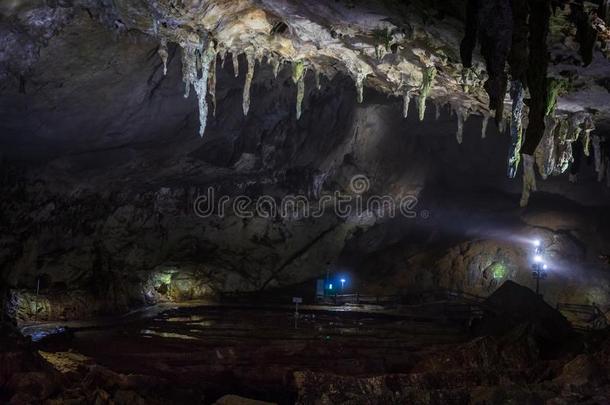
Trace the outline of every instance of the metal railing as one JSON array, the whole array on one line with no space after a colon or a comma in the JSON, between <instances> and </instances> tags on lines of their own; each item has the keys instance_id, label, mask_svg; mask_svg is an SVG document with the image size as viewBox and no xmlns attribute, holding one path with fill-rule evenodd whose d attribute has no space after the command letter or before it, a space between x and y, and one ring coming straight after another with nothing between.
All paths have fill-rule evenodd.
<instances>
[{"instance_id":1,"label":"metal railing","mask_svg":"<svg viewBox=\"0 0 610 405\"><path fill-rule=\"evenodd\" d=\"M558 303L555 308L564 315L568 319L575 329L586 330L598 330L608 328L608 320L605 314L597 305L593 304Z\"/></svg>"}]
</instances>

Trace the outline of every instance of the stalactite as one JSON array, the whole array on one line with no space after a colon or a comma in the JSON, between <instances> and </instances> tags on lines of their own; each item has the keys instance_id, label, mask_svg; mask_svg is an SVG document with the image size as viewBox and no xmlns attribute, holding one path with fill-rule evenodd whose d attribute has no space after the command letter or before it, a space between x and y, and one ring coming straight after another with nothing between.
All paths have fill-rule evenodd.
<instances>
[{"instance_id":1,"label":"stalactite","mask_svg":"<svg viewBox=\"0 0 610 405\"><path fill-rule=\"evenodd\" d=\"M225 64L226 56L227 51L225 47L222 47L218 53L221 60L221 63L220 68L223 69Z\"/></svg>"},{"instance_id":2,"label":"stalactite","mask_svg":"<svg viewBox=\"0 0 610 405\"><path fill-rule=\"evenodd\" d=\"M273 57L271 64L272 62L273 72L274 78L277 78L280 70L281 62L279 58L280 57Z\"/></svg>"},{"instance_id":3,"label":"stalactite","mask_svg":"<svg viewBox=\"0 0 610 405\"><path fill-rule=\"evenodd\" d=\"M536 179L535 175L534 164L534 157L530 155L523 154L523 186L522 195L520 203L521 207L526 207L528 204L531 192L537 191Z\"/></svg>"},{"instance_id":4,"label":"stalactite","mask_svg":"<svg viewBox=\"0 0 610 405\"><path fill-rule=\"evenodd\" d=\"M584 65L587 66L592 63L596 42L597 44L598 34L591 23L590 17L586 10L583 2L572 2L570 5L570 19L577 28L576 39L580 45L579 52Z\"/></svg>"},{"instance_id":5,"label":"stalactite","mask_svg":"<svg viewBox=\"0 0 610 405\"><path fill-rule=\"evenodd\" d=\"M512 0L486 0L478 2L479 39L481 46L481 53L486 63L486 69L488 73L488 78L484 86L489 96L489 108L496 111L496 123L499 125L503 118L504 110L503 106L508 82L508 76L506 72L506 63L510 53L513 36L513 25Z\"/></svg>"},{"instance_id":6,"label":"stalactite","mask_svg":"<svg viewBox=\"0 0 610 405\"><path fill-rule=\"evenodd\" d=\"M585 156L589 157L590 155L591 132L595 130L595 124L591 115L588 115L585 119L584 124L583 145L583 149Z\"/></svg>"},{"instance_id":7,"label":"stalactite","mask_svg":"<svg viewBox=\"0 0 610 405\"><path fill-rule=\"evenodd\" d=\"M558 175L566 172L570 166L574 162L573 143L579 139L582 129L581 125L583 124L586 117L585 113L575 113L562 123L561 130L556 140L557 144L557 160L554 174Z\"/></svg>"},{"instance_id":8,"label":"stalactite","mask_svg":"<svg viewBox=\"0 0 610 405\"><path fill-rule=\"evenodd\" d=\"M364 81L366 77L366 76L363 72L358 72L356 76L355 82L357 93L357 102L362 104L363 100L363 93Z\"/></svg>"},{"instance_id":9,"label":"stalactite","mask_svg":"<svg viewBox=\"0 0 610 405\"><path fill-rule=\"evenodd\" d=\"M411 94L410 90L406 90L403 95L403 116L405 119L408 118L409 109L411 100Z\"/></svg>"},{"instance_id":10,"label":"stalactite","mask_svg":"<svg viewBox=\"0 0 610 405\"><path fill-rule=\"evenodd\" d=\"M234 74L236 78L239 76L239 56L236 50L235 49L232 53L232 60L233 64Z\"/></svg>"},{"instance_id":11,"label":"stalactite","mask_svg":"<svg viewBox=\"0 0 610 405\"><path fill-rule=\"evenodd\" d=\"M462 144L463 142L463 138L464 124L466 120L468 117L468 111L456 110L457 118L457 128L456 137L458 144Z\"/></svg>"},{"instance_id":12,"label":"stalactite","mask_svg":"<svg viewBox=\"0 0 610 405\"><path fill-rule=\"evenodd\" d=\"M541 141L536 151L536 161L541 177L545 180L552 174L555 166L555 133L558 122L553 116L547 116L545 119L545 132Z\"/></svg>"},{"instance_id":13,"label":"stalactite","mask_svg":"<svg viewBox=\"0 0 610 405\"><path fill-rule=\"evenodd\" d=\"M254 51L251 49L247 49L245 55L246 53L247 67L247 73L243 93L243 111L244 115L248 114L250 106L250 93L252 81L254 76L255 60Z\"/></svg>"},{"instance_id":14,"label":"stalactite","mask_svg":"<svg viewBox=\"0 0 610 405\"><path fill-rule=\"evenodd\" d=\"M207 48L201 54L200 60L201 68L201 77L196 79L194 83L194 87L197 94L199 107L200 129L199 133L201 137L203 137L207 123L208 107L206 99L208 88L208 83L211 65L216 58L216 53L213 42L209 41Z\"/></svg>"},{"instance_id":15,"label":"stalactite","mask_svg":"<svg viewBox=\"0 0 610 405\"><path fill-rule=\"evenodd\" d=\"M211 97L212 109L213 116L215 117L216 113L216 89L217 59L215 56L211 61L209 69L209 74L208 85L209 93Z\"/></svg>"},{"instance_id":16,"label":"stalactite","mask_svg":"<svg viewBox=\"0 0 610 405\"><path fill-rule=\"evenodd\" d=\"M594 158L595 170L598 175L601 171L602 161L601 138L597 135L593 135L591 140L593 148L594 154Z\"/></svg>"},{"instance_id":17,"label":"stalactite","mask_svg":"<svg viewBox=\"0 0 610 405\"><path fill-rule=\"evenodd\" d=\"M545 111L545 115L551 115L555 112L557 105L558 98L561 93L566 90L567 84L564 79L548 78L547 81L547 90Z\"/></svg>"},{"instance_id":18,"label":"stalactite","mask_svg":"<svg viewBox=\"0 0 610 405\"><path fill-rule=\"evenodd\" d=\"M167 39L165 38L161 38L160 45L158 51L158 53L162 61L163 65L163 73L165 77L167 74L167 64L169 55L168 52L167 43Z\"/></svg>"},{"instance_id":19,"label":"stalactite","mask_svg":"<svg viewBox=\"0 0 610 405\"><path fill-rule=\"evenodd\" d=\"M512 81L511 84L512 111L511 130L511 144L508 161L508 178L515 178L517 173L520 162L521 149L523 138L523 131L524 95L525 93L523 85L520 81Z\"/></svg>"},{"instance_id":20,"label":"stalactite","mask_svg":"<svg viewBox=\"0 0 610 405\"><path fill-rule=\"evenodd\" d=\"M528 116L529 122L521 152L530 155L534 154L544 134L544 122L545 118L548 86L547 79L547 74L549 62L548 36L549 32L549 24L551 13L551 0L528 0L530 13L529 26L530 31L529 40L529 61L527 75L527 83L530 95Z\"/></svg>"},{"instance_id":21,"label":"stalactite","mask_svg":"<svg viewBox=\"0 0 610 405\"><path fill-rule=\"evenodd\" d=\"M197 55L196 57L197 50L195 46L191 45L185 45L182 49L182 65L183 81L185 84L185 93L184 97L188 98L190 94L190 88L194 83L197 79L197 61L196 63Z\"/></svg>"},{"instance_id":22,"label":"stalactite","mask_svg":"<svg viewBox=\"0 0 610 405\"><path fill-rule=\"evenodd\" d=\"M423 79L418 100L419 120L422 121L424 120L426 108L426 100L432 88L434 80L436 76L437 72L436 67L432 66L428 66L424 68L423 75Z\"/></svg>"},{"instance_id":23,"label":"stalactite","mask_svg":"<svg viewBox=\"0 0 610 405\"><path fill-rule=\"evenodd\" d=\"M490 118L489 115L485 114L484 113L482 121L481 136L482 139L485 139L487 135L487 131L489 119Z\"/></svg>"},{"instance_id":24,"label":"stalactite","mask_svg":"<svg viewBox=\"0 0 610 405\"><path fill-rule=\"evenodd\" d=\"M297 86L296 114L297 120L300 119L302 111L302 103L304 96L304 89L305 69L304 62L301 60L293 62L292 79Z\"/></svg>"}]
</instances>

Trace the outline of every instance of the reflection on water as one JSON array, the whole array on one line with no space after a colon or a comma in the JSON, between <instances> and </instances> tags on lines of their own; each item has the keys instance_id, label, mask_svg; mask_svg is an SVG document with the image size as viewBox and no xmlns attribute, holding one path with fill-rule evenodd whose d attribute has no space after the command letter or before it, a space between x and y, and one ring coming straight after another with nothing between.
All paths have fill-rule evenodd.
<instances>
[{"instance_id":1,"label":"reflection on water","mask_svg":"<svg viewBox=\"0 0 610 405\"><path fill-rule=\"evenodd\" d=\"M49 336L54 335L58 335L63 333L66 331L64 327L43 327L39 328L33 327L23 328L22 333L26 336L30 336L33 342L37 342Z\"/></svg>"},{"instance_id":2,"label":"reflection on water","mask_svg":"<svg viewBox=\"0 0 610 405\"><path fill-rule=\"evenodd\" d=\"M187 335L177 333L169 332L162 332L156 331L149 329L142 329L139 333L145 337L149 337L156 336L166 338L172 338L188 340L197 340L197 338Z\"/></svg>"}]
</instances>

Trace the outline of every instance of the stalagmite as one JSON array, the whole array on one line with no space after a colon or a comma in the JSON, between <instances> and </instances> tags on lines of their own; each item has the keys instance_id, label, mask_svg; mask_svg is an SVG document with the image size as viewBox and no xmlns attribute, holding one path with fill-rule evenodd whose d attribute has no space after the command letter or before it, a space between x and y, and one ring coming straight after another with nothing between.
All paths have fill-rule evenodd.
<instances>
[{"instance_id":1,"label":"stalagmite","mask_svg":"<svg viewBox=\"0 0 610 405\"><path fill-rule=\"evenodd\" d=\"M234 50L232 53L232 60L233 64L234 74L236 78L239 76L239 56L237 52L237 51Z\"/></svg>"},{"instance_id":2,"label":"stalagmite","mask_svg":"<svg viewBox=\"0 0 610 405\"><path fill-rule=\"evenodd\" d=\"M316 89L319 90L321 89L321 86L320 73L317 69L315 72L315 81Z\"/></svg>"},{"instance_id":3,"label":"stalagmite","mask_svg":"<svg viewBox=\"0 0 610 405\"><path fill-rule=\"evenodd\" d=\"M250 106L250 92L252 81L254 76L255 60L254 53L252 49L246 50L247 69L247 73L243 93L243 109L244 115L248 114Z\"/></svg>"},{"instance_id":4,"label":"stalagmite","mask_svg":"<svg viewBox=\"0 0 610 405\"><path fill-rule=\"evenodd\" d=\"M437 122L440 118L441 114L441 105L439 103L435 103L435 119Z\"/></svg>"},{"instance_id":5,"label":"stalagmite","mask_svg":"<svg viewBox=\"0 0 610 405\"><path fill-rule=\"evenodd\" d=\"M403 95L403 116L404 118L408 118L409 108L411 100L411 93L408 89Z\"/></svg>"},{"instance_id":6,"label":"stalagmite","mask_svg":"<svg viewBox=\"0 0 610 405\"><path fill-rule=\"evenodd\" d=\"M487 130L490 116L484 113L482 121L481 138L484 139L486 138L487 134Z\"/></svg>"},{"instance_id":7,"label":"stalagmite","mask_svg":"<svg viewBox=\"0 0 610 405\"><path fill-rule=\"evenodd\" d=\"M531 192L537 191L536 179L535 176L534 163L535 161L533 156L525 154L523 154L523 189L520 204L521 207L526 207L528 204Z\"/></svg>"},{"instance_id":8,"label":"stalagmite","mask_svg":"<svg viewBox=\"0 0 610 405\"><path fill-rule=\"evenodd\" d=\"M356 76L355 85L356 85L357 93L357 102L362 104L363 100L363 91L364 81L366 77L365 73L359 72L358 72Z\"/></svg>"},{"instance_id":9,"label":"stalagmite","mask_svg":"<svg viewBox=\"0 0 610 405\"><path fill-rule=\"evenodd\" d=\"M167 64L169 55L168 52L167 43L167 39L165 38L161 38L160 47L159 45L158 53L163 63L163 68L164 76L168 75L167 74Z\"/></svg>"},{"instance_id":10,"label":"stalagmite","mask_svg":"<svg viewBox=\"0 0 610 405\"><path fill-rule=\"evenodd\" d=\"M216 77L217 63L217 59L215 56L211 61L209 71L208 85L209 93L211 97L212 107L212 113L215 118L216 112Z\"/></svg>"},{"instance_id":11,"label":"stalagmite","mask_svg":"<svg viewBox=\"0 0 610 405\"><path fill-rule=\"evenodd\" d=\"M209 41L207 48L201 55L200 59L201 69L201 78L197 78L194 83L194 87L197 94L199 107L200 129L199 133L201 137L203 137L207 123L208 107L206 100L210 70L212 63L216 58L216 53L213 42Z\"/></svg>"},{"instance_id":12,"label":"stalagmite","mask_svg":"<svg viewBox=\"0 0 610 405\"><path fill-rule=\"evenodd\" d=\"M507 173L509 178L515 178L519 167L523 137L523 123L524 95L525 93L523 85L520 81L516 80L511 82L511 87L510 92L512 100L511 140L511 144L508 161L508 171Z\"/></svg>"},{"instance_id":13,"label":"stalagmite","mask_svg":"<svg viewBox=\"0 0 610 405\"><path fill-rule=\"evenodd\" d=\"M296 112L296 116L297 120L300 119L302 111L302 103L304 96L304 86L305 72L304 61L300 60L293 63L292 79L295 84L297 84L297 91Z\"/></svg>"},{"instance_id":14,"label":"stalagmite","mask_svg":"<svg viewBox=\"0 0 610 405\"><path fill-rule=\"evenodd\" d=\"M432 88L433 83L437 73L437 69L433 66L429 66L424 69L423 74L423 78L422 85L420 91L420 95L418 99L418 103L419 117L420 121L424 120L426 108L426 100Z\"/></svg>"}]
</instances>

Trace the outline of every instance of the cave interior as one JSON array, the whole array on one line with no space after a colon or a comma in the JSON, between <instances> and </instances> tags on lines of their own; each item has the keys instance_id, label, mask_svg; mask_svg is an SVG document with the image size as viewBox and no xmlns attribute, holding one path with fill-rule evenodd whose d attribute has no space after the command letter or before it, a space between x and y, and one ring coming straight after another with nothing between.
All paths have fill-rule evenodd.
<instances>
[{"instance_id":1,"label":"cave interior","mask_svg":"<svg viewBox=\"0 0 610 405\"><path fill-rule=\"evenodd\" d=\"M0 404L192 404L610 404L610 0L0 0Z\"/></svg>"}]
</instances>

